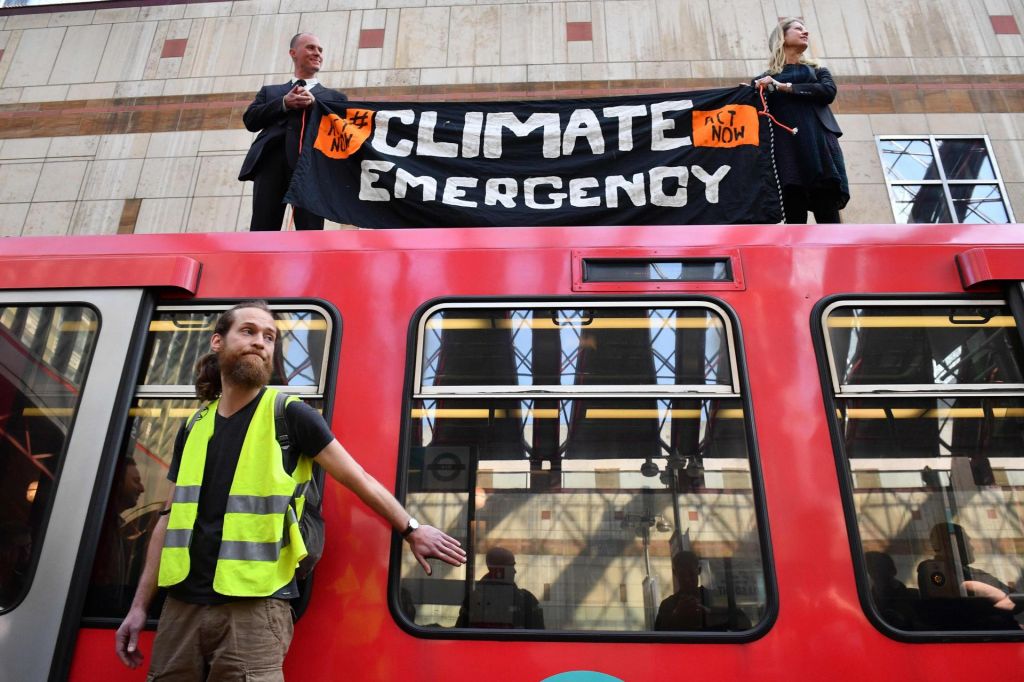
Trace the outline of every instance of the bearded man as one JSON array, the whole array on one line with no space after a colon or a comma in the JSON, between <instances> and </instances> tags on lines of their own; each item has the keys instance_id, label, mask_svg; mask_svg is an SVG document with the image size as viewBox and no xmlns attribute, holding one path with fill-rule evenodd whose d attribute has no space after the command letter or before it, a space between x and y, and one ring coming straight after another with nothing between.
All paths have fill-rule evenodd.
<instances>
[{"instance_id":1,"label":"bearded man","mask_svg":"<svg viewBox=\"0 0 1024 682\"><path fill-rule=\"evenodd\" d=\"M231 308L218 318L210 343L211 351L197 362L196 395L209 403L179 434L168 476L173 485L163 515L153 531L145 566L129 612L116 635L116 653L127 666L137 668L144 659L136 644L158 584L169 589L154 645L149 679L198 680L283 680L282 664L293 634L289 599L298 595L294 569L306 553L296 518L298 492L311 476L314 461L399 531L428 575L430 557L458 566L467 557L459 542L434 527L418 524L392 495L351 457L335 438L317 410L290 398L284 411L295 458L285 463L275 432L274 404L277 392L268 388L278 330L268 305L262 301L249 301Z\"/></svg>"}]
</instances>

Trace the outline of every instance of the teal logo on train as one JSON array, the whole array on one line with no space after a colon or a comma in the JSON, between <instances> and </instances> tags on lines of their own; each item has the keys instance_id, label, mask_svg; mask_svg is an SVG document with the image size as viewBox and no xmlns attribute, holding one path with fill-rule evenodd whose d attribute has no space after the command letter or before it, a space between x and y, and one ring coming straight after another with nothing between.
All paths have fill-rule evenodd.
<instances>
[{"instance_id":1,"label":"teal logo on train","mask_svg":"<svg viewBox=\"0 0 1024 682\"><path fill-rule=\"evenodd\" d=\"M540 682L625 682L619 678L599 672L589 671L571 671L560 673L544 679Z\"/></svg>"}]
</instances>

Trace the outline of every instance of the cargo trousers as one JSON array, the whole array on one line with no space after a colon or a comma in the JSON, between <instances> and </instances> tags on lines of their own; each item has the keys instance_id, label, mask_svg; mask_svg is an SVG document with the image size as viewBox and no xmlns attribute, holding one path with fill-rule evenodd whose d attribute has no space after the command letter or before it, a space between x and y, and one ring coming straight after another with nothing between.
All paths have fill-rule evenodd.
<instances>
[{"instance_id":1,"label":"cargo trousers","mask_svg":"<svg viewBox=\"0 0 1024 682\"><path fill-rule=\"evenodd\" d=\"M147 682L204 682L208 680L220 682L284 682L282 665L293 635L292 611L288 601L271 598L244 599L220 605L200 605L187 603L168 596L161 613Z\"/></svg>"}]
</instances>

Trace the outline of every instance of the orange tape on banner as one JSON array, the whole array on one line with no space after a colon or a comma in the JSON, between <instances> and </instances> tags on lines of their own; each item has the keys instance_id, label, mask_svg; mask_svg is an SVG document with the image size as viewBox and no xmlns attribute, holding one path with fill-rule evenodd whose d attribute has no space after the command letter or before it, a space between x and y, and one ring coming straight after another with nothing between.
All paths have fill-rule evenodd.
<instances>
[{"instance_id":1,"label":"orange tape on banner","mask_svg":"<svg viewBox=\"0 0 1024 682\"><path fill-rule=\"evenodd\" d=\"M314 147L322 153L332 159L345 159L358 151L371 134L374 111L363 109L347 109L345 118L334 114L328 114L321 119Z\"/></svg>"},{"instance_id":2,"label":"orange tape on banner","mask_svg":"<svg viewBox=\"0 0 1024 682\"><path fill-rule=\"evenodd\" d=\"M759 145L759 128L756 108L749 105L731 105L710 111L693 110L693 144L697 147L710 147L729 148L744 145Z\"/></svg>"}]
</instances>

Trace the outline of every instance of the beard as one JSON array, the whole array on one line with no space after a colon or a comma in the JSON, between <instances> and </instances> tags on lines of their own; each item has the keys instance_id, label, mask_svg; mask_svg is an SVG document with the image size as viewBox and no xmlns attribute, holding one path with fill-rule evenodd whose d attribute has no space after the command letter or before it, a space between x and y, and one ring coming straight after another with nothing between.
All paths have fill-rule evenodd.
<instances>
[{"instance_id":1,"label":"beard","mask_svg":"<svg viewBox=\"0 0 1024 682\"><path fill-rule=\"evenodd\" d=\"M243 352L225 353L219 358L222 375L231 383L244 388L261 388L269 383L272 372L272 365L271 361L254 354Z\"/></svg>"}]
</instances>

